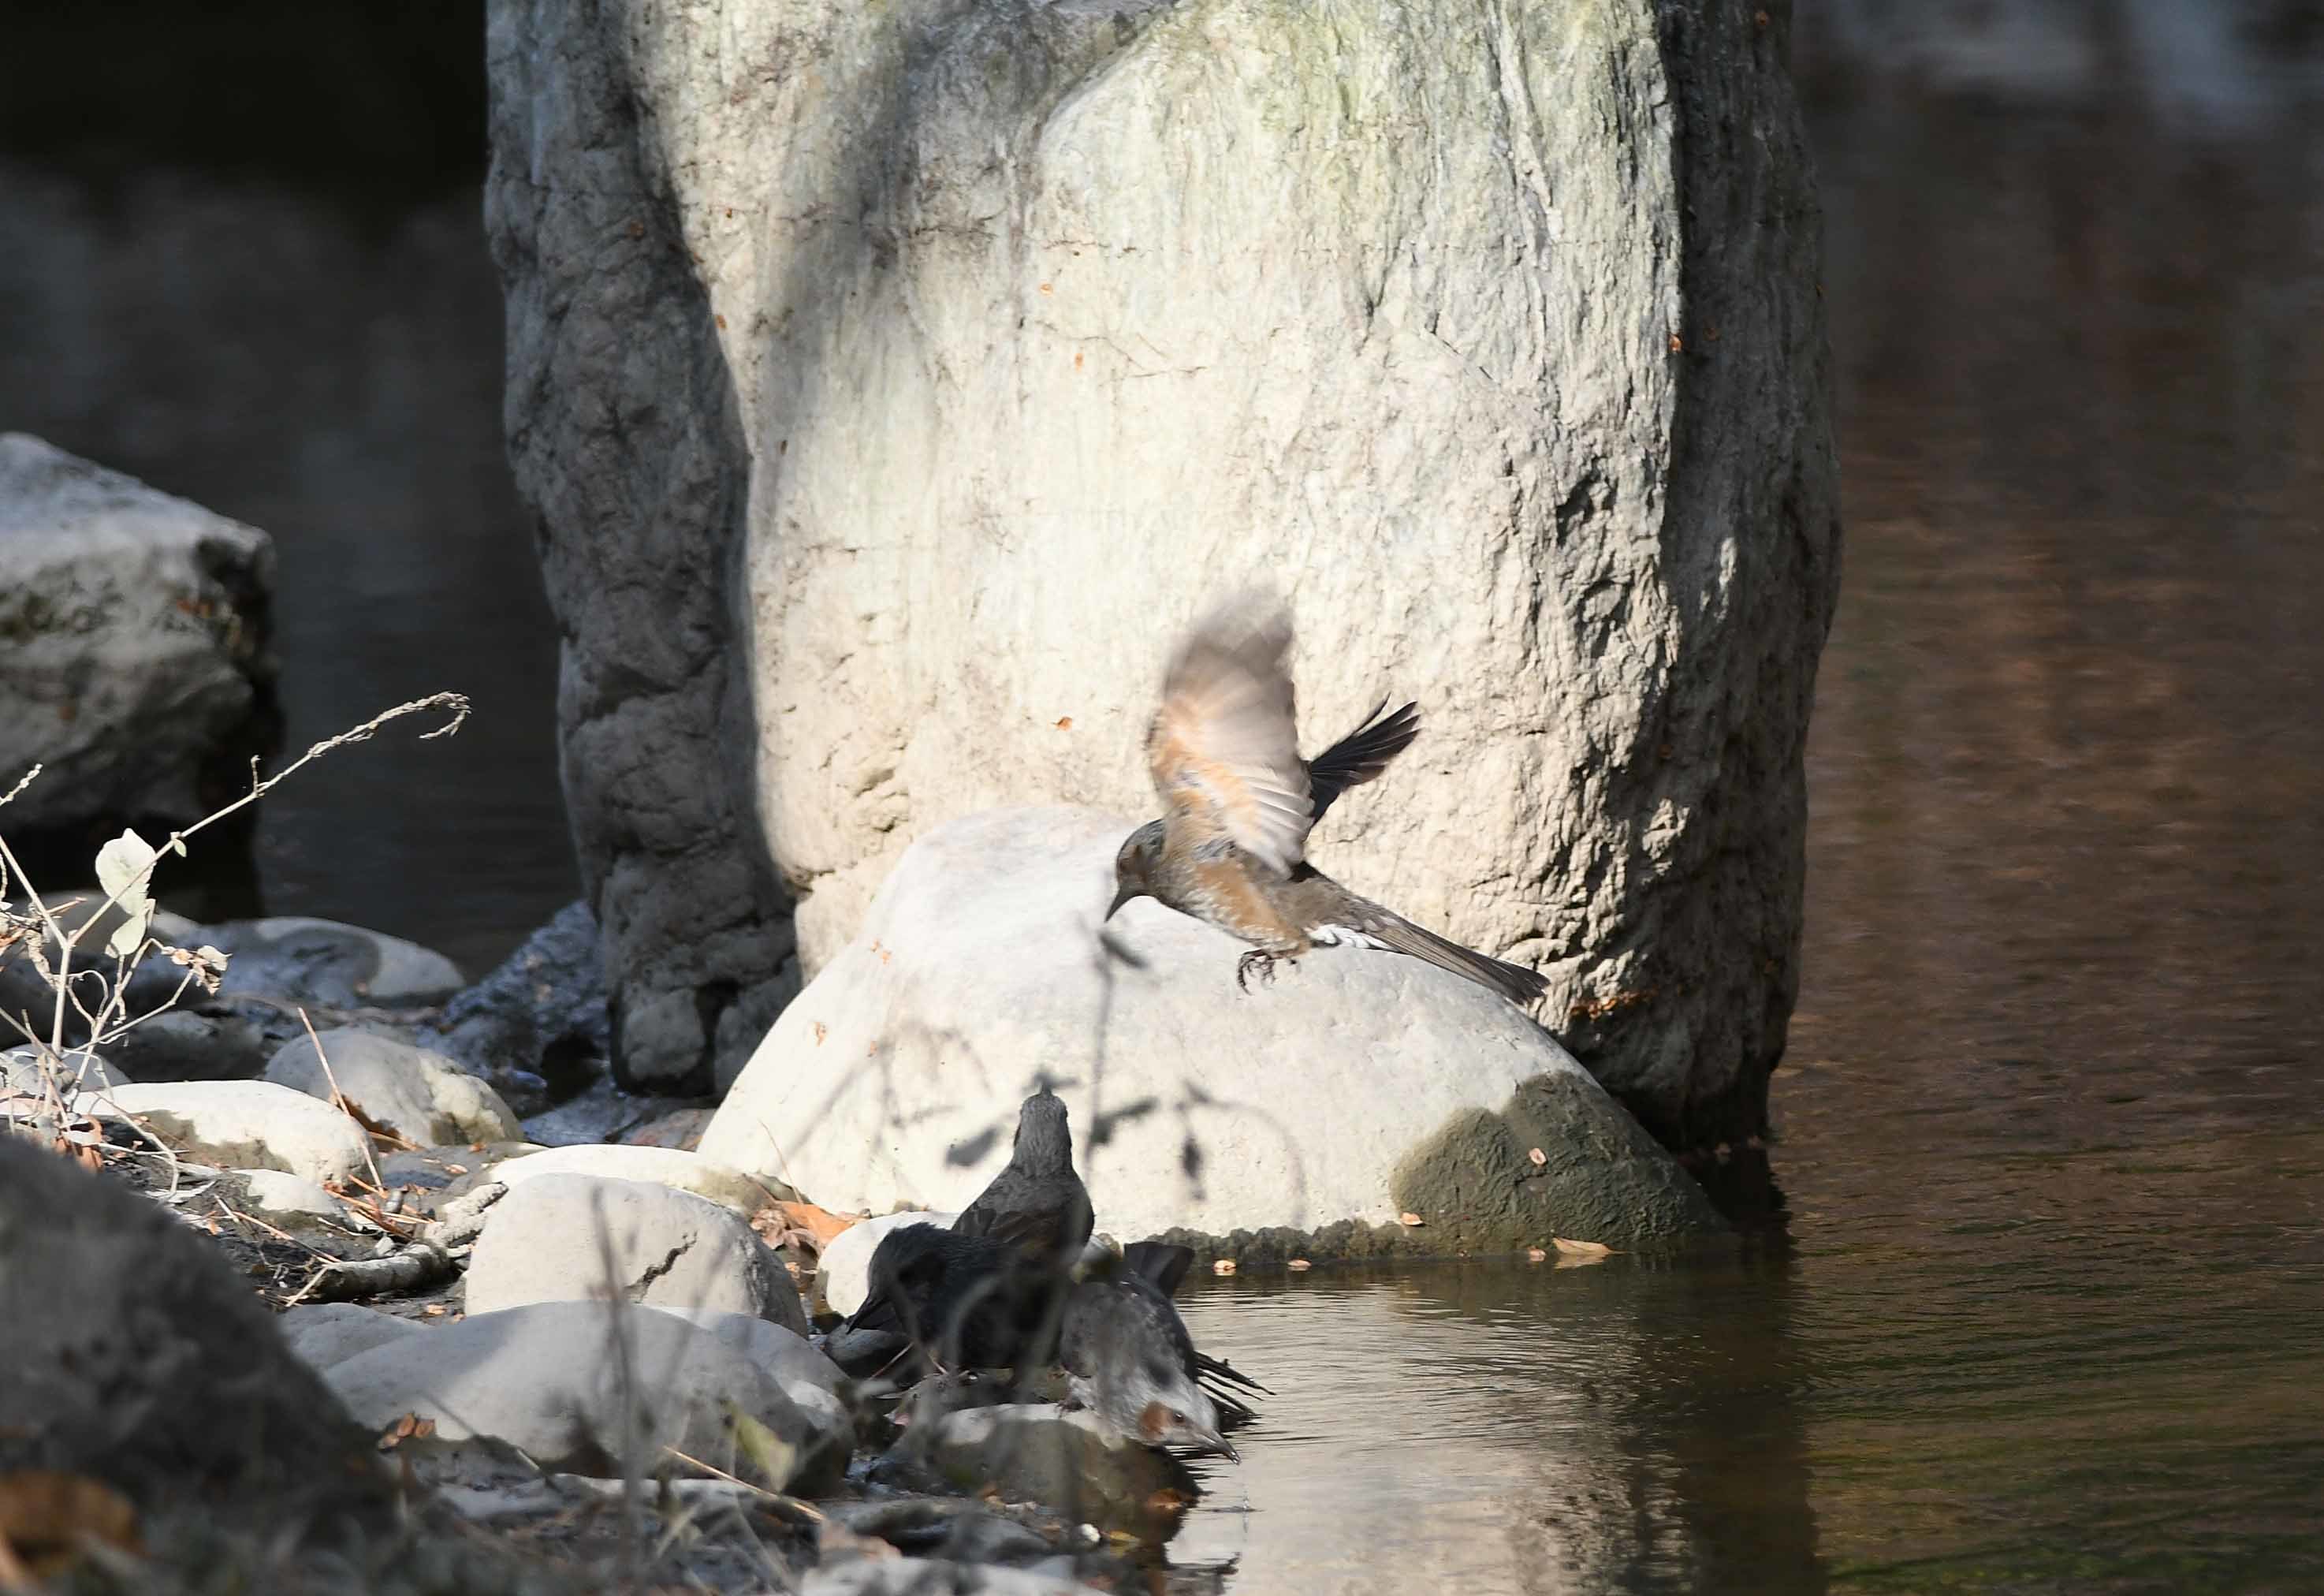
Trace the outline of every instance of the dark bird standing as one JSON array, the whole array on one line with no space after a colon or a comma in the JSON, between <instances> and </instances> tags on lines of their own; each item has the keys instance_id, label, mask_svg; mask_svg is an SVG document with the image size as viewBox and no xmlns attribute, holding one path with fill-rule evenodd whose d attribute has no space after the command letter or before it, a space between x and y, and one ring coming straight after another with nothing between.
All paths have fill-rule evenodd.
<instances>
[{"instance_id":1,"label":"dark bird standing","mask_svg":"<svg viewBox=\"0 0 2324 1596\"><path fill-rule=\"evenodd\" d=\"M1292 637L1288 616L1277 609L1255 620L1245 603L1215 612L1182 641L1166 675L1162 705L1148 733L1148 760L1166 815L1132 833L1116 855L1116 894L1107 918L1135 898L1148 896L1253 945L1237 963L1237 984L1270 980L1277 961L1295 961L1313 946L1350 943L1410 955L1487 986L1521 1005L1538 1000L1548 984L1537 973L1463 948L1343 888L1305 860L1305 839L1321 812L1345 787L1375 778L1417 732L1412 707L1361 729L1308 765L1297 755L1294 688L1286 661ZM1356 757L1334 759L1351 744L1361 750Z\"/></svg>"},{"instance_id":2,"label":"dark bird standing","mask_svg":"<svg viewBox=\"0 0 2324 1596\"><path fill-rule=\"evenodd\" d=\"M840 1328L848 1333L883 1332L905 1337L929 1364L938 1369L1031 1368L1053 1360L1060 1299L1068 1284L1062 1268L987 1236L968 1235L930 1222L897 1227L882 1237L868 1266L867 1296Z\"/></svg>"},{"instance_id":3,"label":"dark bird standing","mask_svg":"<svg viewBox=\"0 0 2324 1596\"><path fill-rule=\"evenodd\" d=\"M1046 1086L1024 1101L1008 1163L952 1224L956 1234L988 1238L1047 1262L1066 1266L1077 1258L1093 1232L1093 1211L1087 1191L1074 1167L1071 1132L1065 1103Z\"/></svg>"}]
</instances>

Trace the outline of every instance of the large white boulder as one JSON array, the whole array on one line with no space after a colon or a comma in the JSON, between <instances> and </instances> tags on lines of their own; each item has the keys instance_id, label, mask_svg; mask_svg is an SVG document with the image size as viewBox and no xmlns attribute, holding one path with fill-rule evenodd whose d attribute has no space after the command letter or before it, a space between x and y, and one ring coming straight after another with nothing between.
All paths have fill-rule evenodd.
<instances>
[{"instance_id":1,"label":"large white boulder","mask_svg":"<svg viewBox=\"0 0 2324 1596\"><path fill-rule=\"evenodd\" d=\"M279 1170L316 1182L346 1181L366 1168L368 1139L362 1129L337 1107L288 1087L264 1081L188 1081L124 1084L84 1096L79 1105L86 1113L133 1117L181 1154L219 1167Z\"/></svg>"},{"instance_id":2,"label":"large white boulder","mask_svg":"<svg viewBox=\"0 0 2324 1596\"><path fill-rule=\"evenodd\" d=\"M579 1175L553 1175L517 1184L488 1211L466 1274L465 1303L472 1315L541 1301L587 1300L603 1296L612 1286L629 1302L760 1316L804 1336L807 1326L798 1295L781 1259L732 1211L706 1198L659 1185Z\"/></svg>"},{"instance_id":3,"label":"large white boulder","mask_svg":"<svg viewBox=\"0 0 2324 1596\"><path fill-rule=\"evenodd\" d=\"M1212 1237L1276 1226L1313 1238L1310 1251L1371 1250L1381 1225L1424 1251L1519 1248L1561 1236L1628 1247L1719 1227L1694 1182L1530 1019L1494 993L1416 960L1363 949L1320 948L1246 995L1235 984L1238 942L1147 899L1127 909L1100 941L1113 852L1129 822L1089 810L997 810L940 826L908 849L869 914L865 930L785 1012L728 1095L703 1139L703 1155L743 1169L784 1170L807 1198L835 1211L964 1207L1007 1158L1020 1101L1041 1079L1055 1082L1072 1110L1075 1152L1102 1229L1126 1241L1180 1230Z\"/></svg>"},{"instance_id":4,"label":"large white boulder","mask_svg":"<svg viewBox=\"0 0 2324 1596\"><path fill-rule=\"evenodd\" d=\"M684 1077L748 1053L786 985L793 940L810 976L854 941L872 894L908 844L949 819L1003 802L1148 803L1139 746L1171 632L1232 581L1269 575L1294 598L1307 748L1346 730L1383 695L1421 699L1426 730L1385 785L1334 810L1318 854L1427 924L1548 974L1552 1023L1675 1143L1714 1142L1758 1131L1796 981L1804 818L1802 753L1815 666L1838 585L1836 495L1812 188L1776 23L1743 5L1416 5L1390 1L973 5L917 0L595 7L501 1L487 24L493 103L487 221L509 293L508 418L515 476L542 523L546 583L566 635L560 707L568 807L616 991L618 1065L632 1078Z\"/></svg>"},{"instance_id":5,"label":"large white boulder","mask_svg":"<svg viewBox=\"0 0 2324 1596\"><path fill-rule=\"evenodd\" d=\"M45 771L7 807L12 829L69 824L107 816L191 822L248 785L243 756L263 747L268 729L265 695L275 668L267 648L274 550L267 534L21 434L0 436L0 791L38 762Z\"/></svg>"},{"instance_id":6,"label":"large white boulder","mask_svg":"<svg viewBox=\"0 0 2324 1596\"><path fill-rule=\"evenodd\" d=\"M263 1078L328 1102L335 1091L372 1125L421 1146L514 1140L521 1133L515 1116L492 1087L440 1054L386 1036L351 1028L339 1028L294 1038L273 1055Z\"/></svg>"}]
</instances>

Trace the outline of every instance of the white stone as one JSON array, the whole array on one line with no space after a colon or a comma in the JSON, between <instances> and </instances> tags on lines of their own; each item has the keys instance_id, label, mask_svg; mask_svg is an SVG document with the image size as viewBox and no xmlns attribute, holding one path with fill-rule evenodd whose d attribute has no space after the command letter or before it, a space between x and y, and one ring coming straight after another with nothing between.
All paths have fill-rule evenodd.
<instances>
[{"instance_id":1,"label":"white stone","mask_svg":"<svg viewBox=\"0 0 2324 1596\"><path fill-rule=\"evenodd\" d=\"M766 1182L693 1151L630 1144L591 1143L546 1149L493 1163L484 1178L513 1185L550 1175L585 1175L658 1184L707 1198L748 1217L775 1199L788 1196L792 1189L771 1176Z\"/></svg>"},{"instance_id":2,"label":"white stone","mask_svg":"<svg viewBox=\"0 0 2324 1596\"><path fill-rule=\"evenodd\" d=\"M1277 0L943 6L821 0L743 8L675 0L636 9L502 4L487 25L493 106L487 219L509 293L508 418L516 479L543 523L546 581L567 637L561 711L568 808L604 928L627 1071L680 1075L748 1051L751 1017L784 995L791 927L770 883L798 893L797 955L809 976L841 954L906 844L994 804L1058 800L1151 814L1140 744L1172 633L1231 583L1269 576L1294 601L1305 749L1344 733L1381 697L1421 700L1423 736L1382 784L1342 802L1314 841L1320 864L1456 941L1542 968L1575 1047L1681 1141L1757 1131L1798 973L1807 710L1840 567L1813 184L1780 41L1746 6L1295 5Z\"/></svg>"},{"instance_id":3,"label":"white stone","mask_svg":"<svg viewBox=\"0 0 2324 1596\"><path fill-rule=\"evenodd\" d=\"M325 1102L265 1081L189 1081L124 1084L103 1093L88 1093L82 1100L83 1112L125 1115L138 1120L178 1150L220 1167L276 1169L317 1182L344 1181L366 1168L367 1137L351 1119Z\"/></svg>"},{"instance_id":4,"label":"white stone","mask_svg":"<svg viewBox=\"0 0 2324 1596\"><path fill-rule=\"evenodd\" d=\"M8 806L8 825L22 829L127 814L191 822L248 780L235 755L262 746L259 688L273 672L264 618L273 580L273 547L266 534L18 433L0 438L0 791L38 762L44 773Z\"/></svg>"},{"instance_id":5,"label":"white stone","mask_svg":"<svg viewBox=\"0 0 2324 1596\"><path fill-rule=\"evenodd\" d=\"M612 1283L629 1302L761 1316L804 1336L807 1327L798 1293L782 1261L733 1211L702 1197L657 1184L558 1174L518 1184L489 1209L466 1271L466 1305L473 1315L542 1301L590 1300L604 1296ZM614 1280L608 1280L607 1249Z\"/></svg>"},{"instance_id":6,"label":"white stone","mask_svg":"<svg viewBox=\"0 0 2324 1596\"><path fill-rule=\"evenodd\" d=\"M368 1222L353 1220L343 1204L318 1184L302 1176L272 1169L254 1168L228 1171L224 1176L239 1189L244 1211L280 1228L305 1228L318 1221L341 1230L374 1229Z\"/></svg>"},{"instance_id":7,"label":"white stone","mask_svg":"<svg viewBox=\"0 0 2324 1596\"><path fill-rule=\"evenodd\" d=\"M907 1211L863 1220L835 1235L823 1249L817 1262L816 1287L830 1310L843 1315L852 1315L868 1294L868 1271L872 1256L884 1234L902 1225L925 1222L948 1228L957 1215L954 1213Z\"/></svg>"},{"instance_id":8,"label":"white stone","mask_svg":"<svg viewBox=\"0 0 2324 1596\"><path fill-rule=\"evenodd\" d=\"M672 1314L597 1302L547 1302L484 1314L389 1342L331 1365L324 1377L357 1422L381 1429L407 1412L435 1421L438 1444L491 1437L517 1447L543 1470L611 1477L629 1460L648 1471L660 1465L668 1446L730 1471L736 1461L724 1411L728 1402L801 1453L789 1489L808 1493L835 1484L853 1445L853 1432L792 1401L775 1375L719 1337ZM625 1405L643 1420L634 1448L625 1446Z\"/></svg>"},{"instance_id":9,"label":"white stone","mask_svg":"<svg viewBox=\"0 0 2324 1596\"><path fill-rule=\"evenodd\" d=\"M869 915L863 936L831 964L779 1019L718 1112L701 1145L704 1155L744 1169L785 1169L807 1198L835 1211L964 1207L1006 1159L1020 1100L1043 1077L1056 1083L1071 1111L1077 1162L1105 1231L1132 1240L1182 1227L1210 1235L1276 1225L1310 1233L1343 1220L1385 1226L1415 1211L1432 1227L1417 1241L1431 1250L1520 1247L1559 1235L1625 1246L1719 1227L1699 1189L1536 1024L1495 993L1416 959L1360 948L1319 948L1247 995L1236 988L1237 941L1147 899L1130 905L1108 929L1123 956L1102 956L1097 929L1111 894L1110 861L1125 827L1119 817L1072 809L998 810L943 826L909 849Z\"/></svg>"},{"instance_id":10,"label":"white stone","mask_svg":"<svg viewBox=\"0 0 2324 1596\"><path fill-rule=\"evenodd\" d=\"M515 1117L493 1089L441 1054L361 1029L343 1028L318 1032L313 1041L302 1034L281 1048L269 1062L263 1078L328 1102L334 1088L372 1124L422 1147L515 1139L521 1133Z\"/></svg>"},{"instance_id":11,"label":"white stone","mask_svg":"<svg viewBox=\"0 0 2324 1596\"><path fill-rule=\"evenodd\" d=\"M350 1303L298 1304L285 1310L276 1320L290 1350L310 1367L321 1372L348 1359L408 1336L430 1333L414 1322L371 1308Z\"/></svg>"}]
</instances>

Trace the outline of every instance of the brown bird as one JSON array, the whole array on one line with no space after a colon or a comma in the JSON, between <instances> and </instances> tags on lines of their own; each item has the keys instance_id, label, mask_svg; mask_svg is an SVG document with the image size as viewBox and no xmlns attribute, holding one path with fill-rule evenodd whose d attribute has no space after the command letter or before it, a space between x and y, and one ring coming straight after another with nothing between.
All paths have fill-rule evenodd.
<instances>
[{"instance_id":1,"label":"brown bird","mask_svg":"<svg viewBox=\"0 0 2324 1596\"><path fill-rule=\"evenodd\" d=\"M1270 981L1277 961L1295 961L1312 946L1352 944L1408 954L1489 987L1521 1005L1540 998L1548 983L1536 973L1462 947L1349 890L1314 868L1305 858L1305 842L1321 811L1347 787L1375 778L1417 732L1417 714L1411 706L1383 720L1376 718L1308 764L1297 755L1294 689L1286 661L1292 637L1288 616L1274 607L1259 614L1247 599L1212 613L1181 642L1165 678L1163 702L1147 737L1148 763L1166 816L1133 832L1116 855L1116 892L1107 918L1133 899L1148 896L1254 945L1237 963L1238 985Z\"/></svg>"}]
</instances>

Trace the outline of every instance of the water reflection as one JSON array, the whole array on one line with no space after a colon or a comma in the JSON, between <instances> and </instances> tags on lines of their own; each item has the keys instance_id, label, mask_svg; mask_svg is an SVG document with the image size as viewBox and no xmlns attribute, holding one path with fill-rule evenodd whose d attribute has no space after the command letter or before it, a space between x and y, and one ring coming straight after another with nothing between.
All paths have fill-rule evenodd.
<instances>
[{"instance_id":1,"label":"water reflection","mask_svg":"<svg viewBox=\"0 0 2324 1596\"><path fill-rule=\"evenodd\" d=\"M1779 1256L1731 1256L1676 1268L1618 1258L1592 1267L1449 1265L1388 1273L1333 1271L1218 1283L1187 1301L1189 1327L1277 1386L1238 1469L1213 1471L1214 1490L1169 1550L1174 1562L1238 1557L1236 1589L1388 1589L1423 1570L1452 1589L1545 1591L1822 1590L1798 1400L1809 1373L1788 1337L1789 1268Z\"/></svg>"}]
</instances>

